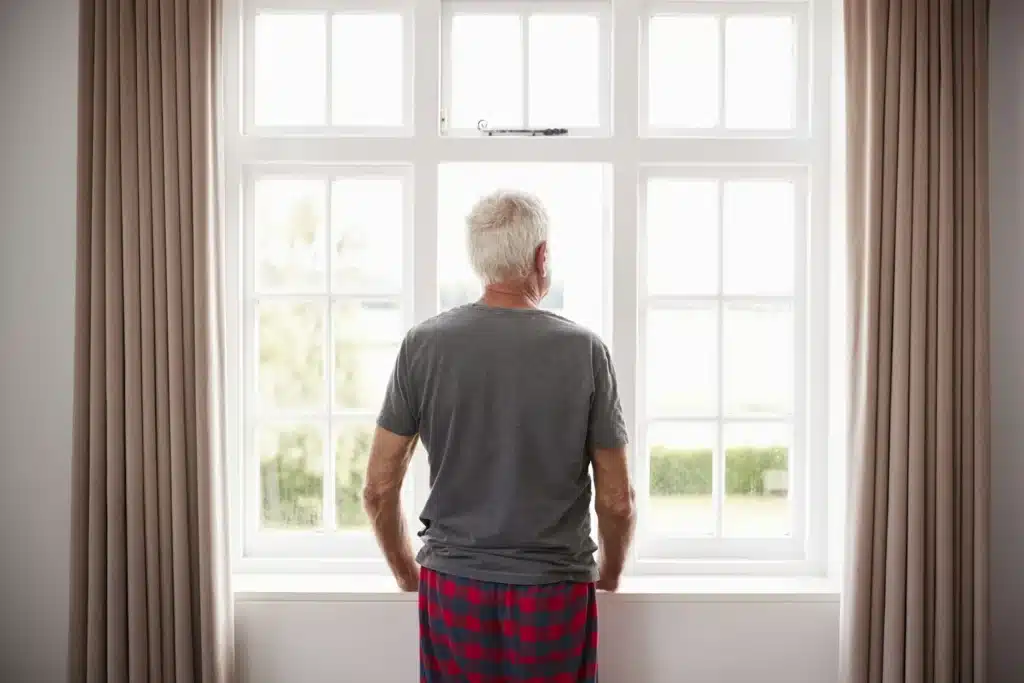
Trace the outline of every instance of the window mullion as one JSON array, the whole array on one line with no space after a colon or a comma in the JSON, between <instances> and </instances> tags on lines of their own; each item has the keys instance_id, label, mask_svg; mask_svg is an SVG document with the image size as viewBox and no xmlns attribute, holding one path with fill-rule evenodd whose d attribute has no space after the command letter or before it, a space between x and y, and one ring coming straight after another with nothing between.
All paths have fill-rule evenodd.
<instances>
[{"instance_id":1,"label":"window mullion","mask_svg":"<svg viewBox=\"0 0 1024 683\"><path fill-rule=\"evenodd\" d=\"M333 22L334 14L329 11L325 13L325 39L326 43L325 52L325 108L324 106L325 116L324 123L327 127L331 127L333 123Z\"/></svg>"},{"instance_id":2,"label":"window mullion","mask_svg":"<svg viewBox=\"0 0 1024 683\"><path fill-rule=\"evenodd\" d=\"M718 279L717 286L719 299L717 303L717 345L716 364L717 414L714 457L712 471L713 477L712 496L715 524L715 536L719 538L723 537L726 472L726 459L724 437L724 372L725 362L724 355L725 347L724 343L726 304L724 297L724 275L725 269L724 240L724 179L717 182L717 237Z\"/></svg>"},{"instance_id":3,"label":"window mullion","mask_svg":"<svg viewBox=\"0 0 1024 683\"><path fill-rule=\"evenodd\" d=\"M611 284L612 354L622 388L621 398L625 421L633 433L632 472L635 479L647 480L646 434L640 434L638 427L643 416L637 413L638 343L642 336L638 334L638 237L636 228L639 211L638 203L639 169L635 153L638 128L637 96L639 0L619 0L614 5L614 24L612 52L613 79L612 146L617 151L612 173L612 261ZM631 571L636 562L634 549L633 556L628 560L627 571ZM641 502L641 510L646 506L646 497ZM645 483L640 486L640 491L647 491Z\"/></svg>"},{"instance_id":4,"label":"window mullion","mask_svg":"<svg viewBox=\"0 0 1024 683\"><path fill-rule=\"evenodd\" d=\"M332 180L328 176L325 180L325 241L326 263L325 331L326 341L324 348L324 361L327 403L327 418L325 426L325 436L323 468L324 477L323 496L324 511L323 526L326 531L336 531L336 520L337 496L334 451L334 424L332 419L334 407L333 299L331 295L333 283L332 258L333 251L332 228Z\"/></svg>"},{"instance_id":5,"label":"window mullion","mask_svg":"<svg viewBox=\"0 0 1024 683\"><path fill-rule=\"evenodd\" d=\"M532 125L529 117L530 81L530 40L529 35L530 15L525 12L519 15L521 38L521 42L522 58L521 62L522 76L522 92L521 105L522 109L521 114L523 127L528 127Z\"/></svg>"},{"instance_id":6,"label":"window mullion","mask_svg":"<svg viewBox=\"0 0 1024 683\"><path fill-rule=\"evenodd\" d=\"M422 0L416 4L414 49L416 74L414 88L414 163L407 215L405 247L411 255L406 261L405 287L411 287L411 293L406 298L412 307L406 318L409 323L418 323L436 314L438 306L438 191L439 131L441 68L441 43L438 28L441 24L441 0ZM417 450L411 465L412 491L411 510L406 510L413 524L429 493L429 468L421 446Z\"/></svg>"}]
</instances>

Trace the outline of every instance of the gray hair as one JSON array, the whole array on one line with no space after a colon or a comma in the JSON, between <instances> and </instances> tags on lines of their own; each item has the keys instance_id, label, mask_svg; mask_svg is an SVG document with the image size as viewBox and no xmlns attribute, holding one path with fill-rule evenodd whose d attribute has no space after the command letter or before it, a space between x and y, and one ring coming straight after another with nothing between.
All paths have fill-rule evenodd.
<instances>
[{"instance_id":1,"label":"gray hair","mask_svg":"<svg viewBox=\"0 0 1024 683\"><path fill-rule=\"evenodd\" d=\"M499 190L480 199L474 206L466 219L469 257L472 268L485 284L492 284L510 279L525 277L532 271L537 248L548 239L549 219L543 204L533 195L523 192L507 190Z\"/></svg>"}]
</instances>

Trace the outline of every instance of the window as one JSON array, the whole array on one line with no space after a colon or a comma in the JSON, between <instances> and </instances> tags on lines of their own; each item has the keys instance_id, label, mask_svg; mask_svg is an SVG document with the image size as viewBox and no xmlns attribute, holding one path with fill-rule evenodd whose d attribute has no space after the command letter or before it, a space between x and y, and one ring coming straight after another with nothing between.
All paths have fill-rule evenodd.
<instances>
[{"instance_id":1,"label":"window","mask_svg":"<svg viewBox=\"0 0 1024 683\"><path fill-rule=\"evenodd\" d=\"M826 0L735 2L721 0L230 0L226 6L225 173L232 364L227 396L235 469L233 542L241 569L384 572L360 505L363 472L376 411L401 338L409 326L480 295L465 252L463 218L477 197L500 186L534 191L550 210L555 283L544 305L596 331L611 346L633 442L630 457L640 500L638 540L627 570L633 573L815 573L824 568L827 468L829 74L830 4ZM403 499L412 526L429 490L423 454L414 461ZM558 136L490 135L497 128L565 128Z\"/></svg>"}]
</instances>

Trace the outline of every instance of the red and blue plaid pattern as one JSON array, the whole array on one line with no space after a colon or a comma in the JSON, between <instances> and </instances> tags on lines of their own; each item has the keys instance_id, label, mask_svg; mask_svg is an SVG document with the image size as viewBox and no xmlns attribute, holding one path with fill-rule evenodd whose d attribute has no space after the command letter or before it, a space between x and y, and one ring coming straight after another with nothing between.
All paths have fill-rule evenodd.
<instances>
[{"instance_id":1,"label":"red and blue plaid pattern","mask_svg":"<svg viewBox=\"0 0 1024 683\"><path fill-rule=\"evenodd\" d=\"M492 583L454 577L422 568L419 587L421 683L597 683L598 626L595 584L573 583L527 586Z\"/></svg>"}]
</instances>

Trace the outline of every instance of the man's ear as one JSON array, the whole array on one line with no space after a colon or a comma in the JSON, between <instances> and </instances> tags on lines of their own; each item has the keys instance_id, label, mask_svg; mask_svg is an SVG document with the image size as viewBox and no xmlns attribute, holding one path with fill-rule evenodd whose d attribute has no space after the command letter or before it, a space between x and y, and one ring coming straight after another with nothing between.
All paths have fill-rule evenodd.
<instances>
[{"instance_id":1,"label":"man's ear","mask_svg":"<svg viewBox=\"0 0 1024 683\"><path fill-rule=\"evenodd\" d=\"M548 273L548 242L542 242L537 248L535 254L535 268L538 274L542 277L546 277Z\"/></svg>"}]
</instances>

